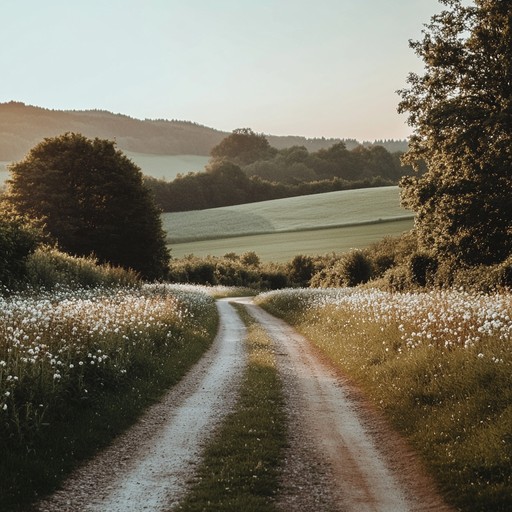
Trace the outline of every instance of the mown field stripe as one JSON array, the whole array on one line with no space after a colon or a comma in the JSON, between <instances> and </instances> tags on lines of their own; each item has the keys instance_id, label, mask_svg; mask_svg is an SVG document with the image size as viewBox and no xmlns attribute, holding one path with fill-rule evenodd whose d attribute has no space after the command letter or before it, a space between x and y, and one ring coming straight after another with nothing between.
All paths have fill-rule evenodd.
<instances>
[{"instance_id":1,"label":"mown field stripe","mask_svg":"<svg viewBox=\"0 0 512 512\"><path fill-rule=\"evenodd\" d=\"M209 234L205 234L197 236L172 237L168 237L167 241L171 244L213 240L219 239L242 238L248 236L293 233L319 231L332 229L347 228L380 224L385 224L399 222L406 220L411 220L415 217L412 215L405 215L395 216L364 221L326 224L322 224L317 226L306 226L302 227L254 230L246 233L237 232L231 233L224 233L221 235Z\"/></svg>"},{"instance_id":2,"label":"mown field stripe","mask_svg":"<svg viewBox=\"0 0 512 512\"><path fill-rule=\"evenodd\" d=\"M213 240L175 244L168 246L172 251L173 258L180 258L190 254L200 257L210 256L222 256L230 252L241 254L250 251L255 251L262 261L287 262L298 254L315 256L320 254L339 253L348 251L354 248L364 248L386 236L397 236L413 227L413 219L407 219L401 221L343 228L333 228L303 232L275 233L264 235L238 236Z\"/></svg>"}]
</instances>

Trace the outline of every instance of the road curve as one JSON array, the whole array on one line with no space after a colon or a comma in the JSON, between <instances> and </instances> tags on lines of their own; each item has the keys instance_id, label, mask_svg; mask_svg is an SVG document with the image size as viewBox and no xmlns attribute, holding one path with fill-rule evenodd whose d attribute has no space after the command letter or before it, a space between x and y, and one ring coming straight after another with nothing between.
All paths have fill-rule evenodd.
<instances>
[{"instance_id":1,"label":"road curve","mask_svg":"<svg viewBox=\"0 0 512 512\"><path fill-rule=\"evenodd\" d=\"M283 470L282 488L275 504L284 512L303 512L312 510L354 512L450 512L427 478L417 472L414 460L399 443L390 451L387 435L380 430L374 417L367 414L358 395L328 364L324 363L310 343L287 324L270 315L254 304L250 298L231 299L217 301L220 318L220 330L212 347L184 378L132 428L118 439L111 446L73 474L61 490L37 505L37 512L117 512L144 511L159 512L172 509L185 494L204 445L220 421L231 409L237 397L240 380L246 360L244 348L245 328L230 302L241 302L268 333L274 343L279 370L283 378L289 423L289 442Z\"/></svg>"}]
</instances>

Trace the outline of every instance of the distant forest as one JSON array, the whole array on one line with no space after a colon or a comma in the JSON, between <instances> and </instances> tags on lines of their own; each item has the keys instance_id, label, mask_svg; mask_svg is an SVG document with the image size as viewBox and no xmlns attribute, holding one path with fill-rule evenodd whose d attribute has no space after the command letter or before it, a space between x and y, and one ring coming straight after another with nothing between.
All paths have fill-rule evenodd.
<instances>
[{"instance_id":1,"label":"distant forest","mask_svg":"<svg viewBox=\"0 0 512 512\"><path fill-rule=\"evenodd\" d=\"M189 121L169 120L138 120L125 115L99 110L77 111L51 110L12 101L7 103L0 103L0 161L12 161L22 159L31 148L45 138L58 136L66 132L76 132L90 138L101 138L115 141L119 149L142 153L168 155L180 155L184 154L208 156L214 146L220 143L229 133L200 125ZM327 148L341 141L340 139L308 138L297 136L269 136L268 140L273 147L280 149L296 146L304 146L308 151L313 152ZM404 151L408 148L405 140L389 140L373 142L362 142L363 146L381 145L390 151ZM354 139L343 139L347 149L353 149L361 144Z\"/></svg>"},{"instance_id":2,"label":"distant forest","mask_svg":"<svg viewBox=\"0 0 512 512\"><path fill-rule=\"evenodd\" d=\"M357 146L349 151L344 142L338 142L325 149L309 152L305 146L295 146L283 149L272 147L264 135L255 133L248 129L238 129L212 149L210 162L205 172L181 174L171 182L145 177L146 184L153 192L158 206L165 212L197 210L288 197L341 190L397 184L402 176L412 174L412 168L400 165L401 152L391 153L382 146L374 145L370 147Z\"/></svg>"},{"instance_id":3,"label":"distant forest","mask_svg":"<svg viewBox=\"0 0 512 512\"><path fill-rule=\"evenodd\" d=\"M276 136L256 134L247 128L234 130L231 134L186 121L170 120L141 120L100 110L78 111L51 110L12 101L0 104L0 161L14 161L22 159L34 146L46 138L58 136L67 132L79 133L86 137L113 140L119 150L150 154L171 155L211 155L210 163L204 172L181 175L171 182L145 177L146 184L152 190L159 208L165 212L193 210L339 190L396 184L403 174L410 174L410 169L401 167L400 156L407 148L406 140L387 140L361 143L354 139L307 138L298 136Z\"/></svg>"}]
</instances>

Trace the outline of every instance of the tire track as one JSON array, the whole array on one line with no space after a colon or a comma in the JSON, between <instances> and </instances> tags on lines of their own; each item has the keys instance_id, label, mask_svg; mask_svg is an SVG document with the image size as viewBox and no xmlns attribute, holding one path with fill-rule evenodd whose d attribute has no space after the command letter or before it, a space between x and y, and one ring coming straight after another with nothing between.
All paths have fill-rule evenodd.
<instances>
[{"instance_id":1,"label":"tire track","mask_svg":"<svg viewBox=\"0 0 512 512\"><path fill-rule=\"evenodd\" d=\"M244 350L245 327L231 305L226 300L219 300L217 306L220 316L220 330L212 346L204 357L166 396L163 401L153 406L135 426L115 441L113 445L80 469L65 483L63 489L39 504L36 510L43 512L75 512L82 511L121 512L160 511L167 510L185 494L188 481L199 458L201 450L216 426L230 410L238 394L239 381L246 360Z\"/></svg>"},{"instance_id":2,"label":"tire track","mask_svg":"<svg viewBox=\"0 0 512 512\"><path fill-rule=\"evenodd\" d=\"M361 400L330 366L321 361L311 344L286 323L274 317L249 301L244 301L248 311L265 329L275 343L280 367L290 398L291 419L296 424L290 426L292 449L290 458L300 469L288 471L290 477L285 476L283 497L280 503L282 510L312 510L311 496L317 496L324 501L322 510L337 510L347 512L438 512L450 510L421 472L416 473L417 468L409 453L391 453L382 447L390 433L383 433L377 422L371 424ZM300 474L309 464L303 457L310 457L324 464L319 467L317 462L315 479ZM297 442L301 444L294 455L293 444ZM297 489L297 476L302 483ZM404 479L402 474L404 470L408 472ZM397 464L398 459L407 462ZM302 500L298 495L304 495Z\"/></svg>"}]
</instances>

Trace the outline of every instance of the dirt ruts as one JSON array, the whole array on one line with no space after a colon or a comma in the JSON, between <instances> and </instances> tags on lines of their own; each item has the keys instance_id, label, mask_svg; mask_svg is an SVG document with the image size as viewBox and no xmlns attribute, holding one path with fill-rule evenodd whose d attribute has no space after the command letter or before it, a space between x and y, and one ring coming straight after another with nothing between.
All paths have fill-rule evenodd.
<instances>
[{"instance_id":1,"label":"dirt ruts","mask_svg":"<svg viewBox=\"0 0 512 512\"><path fill-rule=\"evenodd\" d=\"M58 492L37 505L36 511L44 512L77 512L81 511L120 512L160 511L167 510L183 496L187 488L187 483L193 473L195 463L199 460L201 449L219 422L234 404L245 361L245 355L242 341L245 335L245 327L228 301L218 301L217 305L221 320L218 334L211 348L178 385L171 390L162 401L151 408L136 425L115 441L113 445L76 471Z\"/></svg>"},{"instance_id":2,"label":"dirt ruts","mask_svg":"<svg viewBox=\"0 0 512 512\"><path fill-rule=\"evenodd\" d=\"M272 316L247 300L248 311L266 330L276 347L279 368L284 380L288 406L290 446L287 456L288 464L283 476L283 491L279 500L280 507L286 511L333 510L348 512L444 512L449 510L405 443L394 433L368 404L360 393L315 350L309 342L286 323Z\"/></svg>"},{"instance_id":3,"label":"dirt ruts","mask_svg":"<svg viewBox=\"0 0 512 512\"><path fill-rule=\"evenodd\" d=\"M244 347L245 328L229 301L242 302L274 341L279 370L283 378L289 422L289 447L286 452L280 493L275 504L283 511L406 512L449 511L405 444L386 425L380 416L366 404L362 395L331 367L306 340L285 323L273 317L247 299L223 299L217 303L221 319L219 333L211 349L180 383L172 389L160 403L152 407L139 423L123 435L109 448L75 472L58 492L38 504L35 509L40 512L93 511L114 512L171 510L186 492L203 447L220 421L231 409L236 399L241 375L246 361Z\"/></svg>"}]
</instances>

